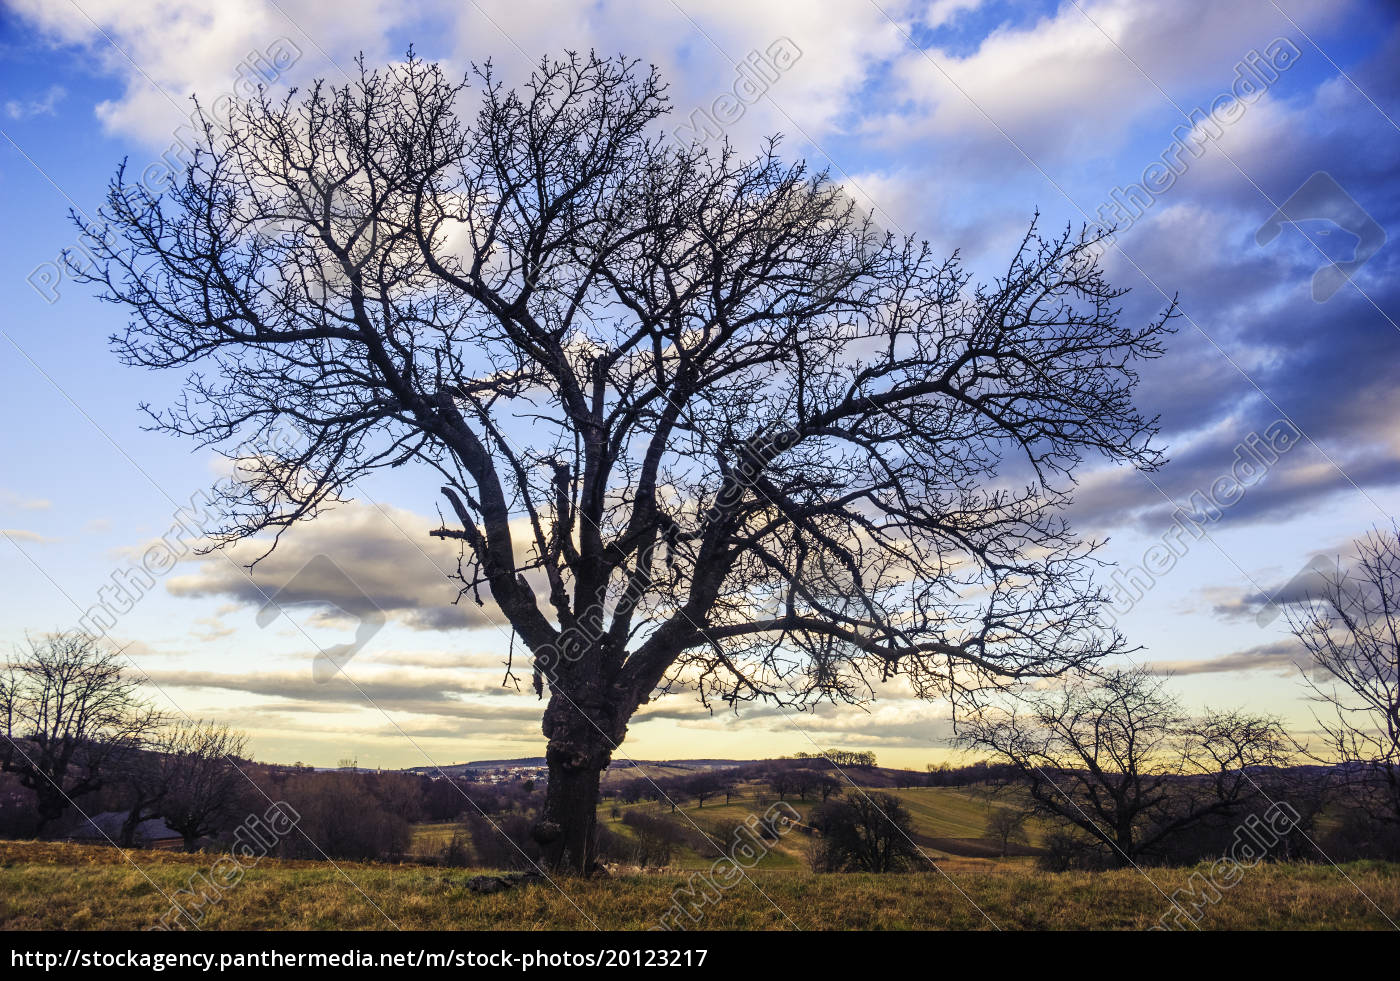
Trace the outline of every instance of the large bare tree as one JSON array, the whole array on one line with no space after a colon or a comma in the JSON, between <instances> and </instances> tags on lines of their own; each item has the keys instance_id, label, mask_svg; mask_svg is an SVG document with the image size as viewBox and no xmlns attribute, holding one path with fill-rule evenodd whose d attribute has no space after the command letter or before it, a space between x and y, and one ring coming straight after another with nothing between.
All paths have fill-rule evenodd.
<instances>
[{"instance_id":1,"label":"large bare tree","mask_svg":"<svg viewBox=\"0 0 1400 981\"><path fill-rule=\"evenodd\" d=\"M1024 677L1054 675L1122 647L1121 637L1096 630L1101 597L1089 578L1094 543L1079 540L1058 515L1086 454L1153 468L1155 423L1134 410L1135 361L1158 355L1170 310L1147 324L1126 325L1094 258L1096 233L1027 234L999 278L975 288L956 258L937 261L926 244L885 234L822 174L780 159L774 143L754 158L660 141L656 123L669 107L659 76L624 60L574 56L543 62L520 89L507 89L488 67L477 73L478 111L462 111L468 84L415 57L342 86L238 105L176 184L157 198L119 172L103 214L113 234L92 279L133 317L114 345L128 364L189 372L185 400L155 415L162 427L226 448L294 426L304 449L245 455L220 541L280 531L338 501L349 484L380 468L414 463L436 473L446 510L439 536L461 542L463 593L484 602L483 586L530 653L548 741L548 801L535 832L556 867L589 870L599 777L639 706L676 685L698 690L703 701L862 699L876 679L904 674L922 696L962 695Z\"/></svg>"},{"instance_id":2,"label":"large bare tree","mask_svg":"<svg viewBox=\"0 0 1400 981\"><path fill-rule=\"evenodd\" d=\"M139 824L149 819L162 816L167 826L182 835L186 850L194 850L200 838L213 836L237 820L249 783L238 767L238 760L247 750L247 735L225 724L189 719L171 719L147 737L141 751L129 753L120 768L119 779L123 785L127 815L121 829L121 845L132 847Z\"/></svg>"},{"instance_id":3,"label":"large bare tree","mask_svg":"<svg viewBox=\"0 0 1400 981\"><path fill-rule=\"evenodd\" d=\"M200 721L188 721L172 727L163 740L162 749L171 759L171 784L160 809L167 825L181 834L187 850L194 850L200 838L213 836L227 829L243 816L239 809L247 796L247 780L237 765L247 751L247 735L225 724Z\"/></svg>"}]
</instances>

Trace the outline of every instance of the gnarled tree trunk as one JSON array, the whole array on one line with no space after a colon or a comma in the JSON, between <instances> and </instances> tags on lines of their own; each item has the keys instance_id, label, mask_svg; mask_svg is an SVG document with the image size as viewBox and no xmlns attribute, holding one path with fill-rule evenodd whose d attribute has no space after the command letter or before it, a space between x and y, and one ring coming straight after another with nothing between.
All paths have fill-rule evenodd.
<instances>
[{"instance_id":1,"label":"gnarled tree trunk","mask_svg":"<svg viewBox=\"0 0 1400 981\"><path fill-rule=\"evenodd\" d=\"M554 871L587 876L593 872L597 858L596 811L599 801L601 775L611 761L612 753L625 733L625 721L620 727L613 723L619 708L591 698L586 708L556 685L544 716L543 730L549 741L546 754L548 773L545 804L532 835L542 847L543 865Z\"/></svg>"}]
</instances>

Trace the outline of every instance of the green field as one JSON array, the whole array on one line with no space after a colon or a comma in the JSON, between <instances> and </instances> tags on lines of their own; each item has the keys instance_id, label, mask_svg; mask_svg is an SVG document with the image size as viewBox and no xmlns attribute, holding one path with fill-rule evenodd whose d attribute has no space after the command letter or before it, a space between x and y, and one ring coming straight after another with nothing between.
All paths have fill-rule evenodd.
<instances>
[{"instance_id":1,"label":"green field","mask_svg":"<svg viewBox=\"0 0 1400 981\"><path fill-rule=\"evenodd\" d=\"M1171 906L1163 896L1187 885L1192 869L1049 874L1025 866L987 863L978 867L897 875L815 875L801 871L756 871L704 907L697 929L992 929L1139 929L1154 926ZM411 865L293 862L265 859L208 907L199 924L201 929L647 929L657 924L687 880L681 873L622 876L593 881L559 880L483 896L464 888L474 872ZM35 842L0 842L0 926L9 929L140 929L158 921L193 874L207 871L215 856ZM1400 915L1400 865L1352 862L1341 871L1326 865L1273 865L1256 867L1198 916L1201 929L1389 928Z\"/></svg>"}]
</instances>

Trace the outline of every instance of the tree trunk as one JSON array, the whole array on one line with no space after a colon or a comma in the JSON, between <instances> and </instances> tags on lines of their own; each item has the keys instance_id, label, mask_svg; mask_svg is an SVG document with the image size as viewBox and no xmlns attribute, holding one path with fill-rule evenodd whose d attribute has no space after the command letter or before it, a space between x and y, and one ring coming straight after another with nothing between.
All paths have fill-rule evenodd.
<instances>
[{"instance_id":1,"label":"tree trunk","mask_svg":"<svg viewBox=\"0 0 1400 981\"><path fill-rule=\"evenodd\" d=\"M119 843L122 848L134 848L136 831L140 824L145 818L143 814L143 805L138 802L128 813L122 824L119 834Z\"/></svg>"},{"instance_id":2,"label":"tree trunk","mask_svg":"<svg viewBox=\"0 0 1400 981\"><path fill-rule=\"evenodd\" d=\"M544 808L531 836L542 846L542 858L546 867L562 873L586 876L593 872L597 856L597 831L596 812L600 799L600 776L611 760L612 750L621 739L626 726L615 727L609 714L614 708L597 701L589 717L584 716L577 703L557 689L552 695L544 717L544 730L549 739L547 751L548 779ZM608 735L620 728L615 737Z\"/></svg>"},{"instance_id":3,"label":"tree trunk","mask_svg":"<svg viewBox=\"0 0 1400 981\"><path fill-rule=\"evenodd\" d=\"M46 829L52 822L56 821L64 815L68 805L67 799L57 792L45 792L41 790L36 790L37 798L37 816L35 824L34 836L37 840L42 838Z\"/></svg>"},{"instance_id":4,"label":"tree trunk","mask_svg":"<svg viewBox=\"0 0 1400 981\"><path fill-rule=\"evenodd\" d=\"M1131 824L1127 823L1118 828L1115 836L1117 847L1113 856L1118 867L1124 868L1134 865L1133 857L1135 853L1135 847L1133 831Z\"/></svg>"},{"instance_id":5,"label":"tree trunk","mask_svg":"<svg viewBox=\"0 0 1400 981\"><path fill-rule=\"evenodd\" d=\"M601 767L577 766L560 759L552 748L548 753L549 779L544 810L534 832L535 839L543 846L543 858L547 867L560 872L587 876L592 872L596 861L596 810L599 799Z\"/></svg>"}]
</instances>

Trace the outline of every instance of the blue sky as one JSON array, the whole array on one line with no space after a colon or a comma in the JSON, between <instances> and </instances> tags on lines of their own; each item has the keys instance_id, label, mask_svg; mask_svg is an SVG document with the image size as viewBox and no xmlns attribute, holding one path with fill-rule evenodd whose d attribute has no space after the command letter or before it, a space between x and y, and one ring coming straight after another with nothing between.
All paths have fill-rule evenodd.
<instances>
[{"instance_id":1,"label":"blue sky","mask_svg":"<svg viewBox=\"0 0 1400 981\"><path fill-rule=\"evenodd\" d=\"M1282 619L1260 627L1257 612L1314 555L1342 555L1354 538L1395 514L1400 480L1397 171L1400 154L1400 22L1392 5L1357 3L1007 2L599 3L566 7L519 0L460 4L316 3L133 4L81 1L5 4L0 15L0 201L9 233L0 244L0 396L6 401L1 492L0 643L75 624L106 584L170 527L174 510L221 477L215 454L144 430L140 403L164 404L179 393L180 378L120 367L105 341L124 317L57 273L56 258L76 243L66 212L92 213L122 158L138 173L169 151L191 92L210 103L258 72L276 90L322 76L339 82L359 51L373 64L399 58L408 46L460 69L489 57L512 79L541 55L592 47L657 63L670 83L677 126L736 86L737 64L782 42L801 54L724 131L741 150L782 131L784 152L827 168L888 227L964 253L973 269L992 276L1038 209L1047 228L1086 221L1165 156L1183 171L1145 197L1103 259L1114 282L1132 288L1122 315L1145 320L1178 293L1184 315L1166 357L1145 370L1139 405L1161 416L1172 463L1151 479L1120 469L1086 473L1072 517L1080 531L1110 538L1103 556L1131 570L1173 526L1172 510L1232 471L1238 448L1282 421L1300 434L1119 620L1143 659L1175 671L1173 685L1190 705L1244 705L1281 714L1302 732L1310 720ZM313 608L262 629L228 558L188 556L155 583L109 633L181 712L229 721L251 732L258 757L331 764L344 757L393 766L541 753L537 701L499 686L507 635L493 611L451 610L453 554L425 535L436 522L433 480L398 470L357 489L357 501L291 537L266 574L287 578L318 551L331 555L386 609L389 621L347 668L362 690L312 680L311 646L346 642L353 627ZM713 718L683 694L650 705L623 749L637 758L764 755L841 744L913 766L942 756L947 711L893 686L872 706L788 718L768 710ZM1323 303L1314 298L1313 275L1330 259L1349 259L1357 240L1324 219L1291 225L1261 246L1255 237L1272 213L1320 171L1390 238ZM1230 92L1242 76L1258 91Z\"/></svg>"}]
</instances>

